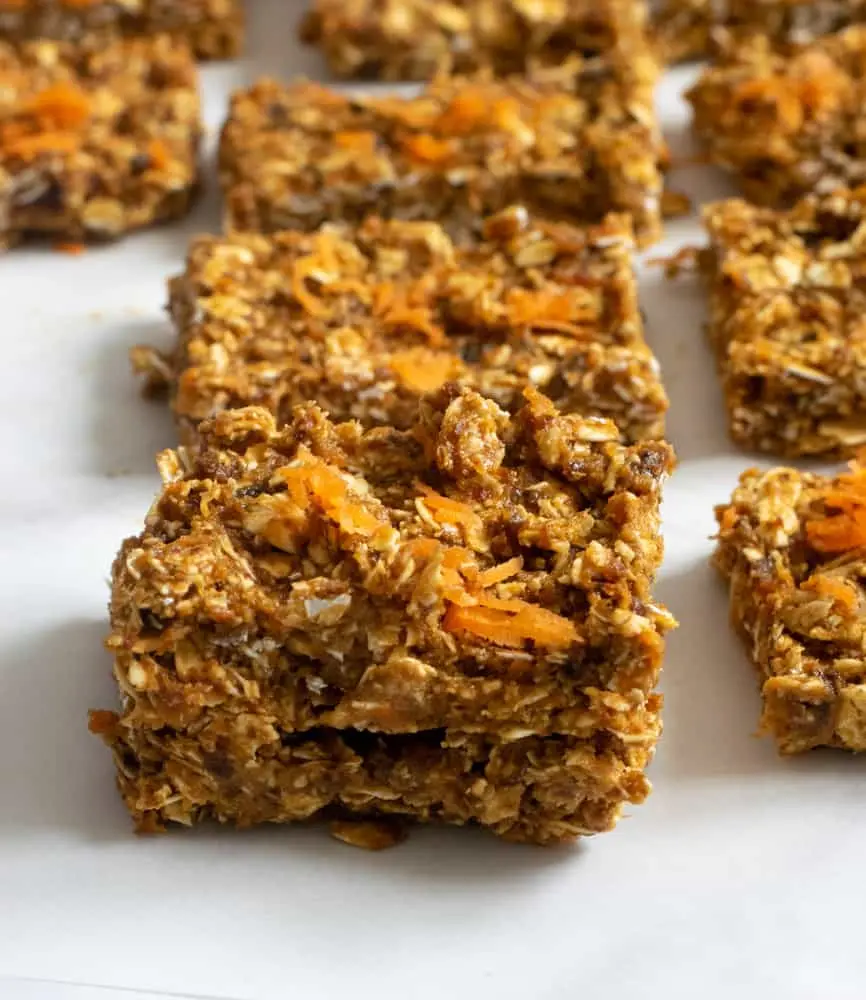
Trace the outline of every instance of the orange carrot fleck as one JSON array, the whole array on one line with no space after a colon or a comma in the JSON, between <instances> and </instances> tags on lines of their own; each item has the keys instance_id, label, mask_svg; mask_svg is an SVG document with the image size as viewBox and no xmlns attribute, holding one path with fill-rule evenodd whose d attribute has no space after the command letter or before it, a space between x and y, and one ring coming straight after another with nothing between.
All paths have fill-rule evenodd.
<instances>
[{"instance_id":1,"label":"orange carrot fleck","mask_svg":"<svg viewBox=\"0 0 866 1000\"><path fill-rule=\"evenodd\" d=\"M454 147L450 141L437 138L425 133L408 135L403 141L403 147L406 153L413 159L420 162L430 164L443 164L452 159L454 152Z\"/></svg>"},{"instance_id":2,"label":"orange carrot fleck","mask_svg":"<svg viewBox=\"0 0 866 1000\"><path fill-rule=\"evenodd\" d=\"M343 131L335 134L334 138L337 146L342 149L360 153L371 154L375 151L376 145L378 140L376 134L370 131Z\"/></svg>"},{"instance_id":3,"label":"orange carrot fleck","mask_svg":"<svg viewBox=\"0 0 866 1000\"><path fill-rule=\"evenodd\" d=\"M490 568L480 573L476 582L481 588L485 588L508 579L516 574L522 569L523 563L522 557L518 556L505 562Z\"/></svg>"},{"instance_id":4,"label":"orange carrot fleck","mask_svg":"<svg viewBox=\"0 0 866 1000\"><path fill-rule=\"evenodd\" d=\"M555 649L564 649L576 642L578 637L574 624L561 616L526 602L515 601L507 603L509 608L491 607L482 605L463 607L453 604L449 607L443 619L443 627L449 631L466 631L497 644L511 648L519 648L526 641L532 641L539 646Z\"/></svg>"},{"instance_id":5,"label":"orange carrot fleck","mask_svg":"<svg viewBox=\"0 0 866 1000\"><path fill-rule=\"evenodd\" d=\"M166 169L171 163L171 153L165 143L158 139L154 139L149 142L147 146L147 154L149 158L151 168L162 171Z\"/></svg>"},{"instance_id":6,"label":"orange carrot fleck","mask_svg":"<svg viewBox=\"0 0 866 1000\"><path fill-rule=\"evenodd\" d=\"M802 589L816 594L823 597L829 597L849 612L857 606L857 593L848 581L836 579L820 573L812 576L803 583Z\"/></svg>"},{"instance_id":7,"label":"orange carrot fleck","mask_svg":"<svg viewBox=\"0 0 866 1000\"><path fill-rule=\"evenodd\" d=\"M825 491L821 497L827 509L838 512L812 518L806 524L806 538L817 551L828 553L840 553L866 546L866 470L852 463L852 472L839 477L831 488Z\"/></svg>"},{"instance_id":8,"label":"orange carrot fleck","mask_svg":"<svg viewBox=\"0 0 866 1000\"><path fill-rule=\"evenodd\" d=\"M390 359L390 367L404 386L413 391L420 393L434 391L459 372L459 363L456 355L443 352L435 352L422 347L416 347L394 353Z\"/></svg>"},{"instance_id":9,"label":"orange carrot fleck","mask_svg":"<svg viewBox=\"0 0 866 1000\"><path fill-rule=\"evenodd\" d=\"M85 244L78 242L71 242L59 241L54 244L54 249L59 252L73 256L77 256L85 253L86 249Z\"/></svg>"}]
</instances>

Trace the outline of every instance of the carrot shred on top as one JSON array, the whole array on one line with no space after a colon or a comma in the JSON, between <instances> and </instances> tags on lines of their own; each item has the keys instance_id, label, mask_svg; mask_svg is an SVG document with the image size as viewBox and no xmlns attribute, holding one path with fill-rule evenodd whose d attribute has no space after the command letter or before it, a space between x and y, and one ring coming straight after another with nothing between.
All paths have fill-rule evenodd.
<instances>
[{"instance_id":1,"label":"carrot shred on top","mask_svg":"<svg viewBox=\"0 0 866 1000\"><path fill-rule=\"evenodd\" d=\"M437 389L457 373L459 366L456 356L446 352L436 352L420 346L393 353L390 359L390 367L401 383L412 391L426 393Z\"/></svg>"},{"instance_id":2,"label":"carrot shred on top","mask_svg":"<svg viewBox=\"0 0 866 1000\"><path fill-rule=\"evenodd\" d=\"M485 588L508 579L513 576L521 570L523 565L523 558L519 555L505 562L483 571L478 575L477 582L478 586Z\"/></svg>"},{"instance_id":3,"label":"carrot shred on top","mask_svg":"<svg viewBox=\"0 0 866 1000\"><path fill-rule=\"evenodd\" d=\"M854 587L848 581L835 578L819 573L813 575L803 583L802 588L823 597L828 597L848 611L853 610L857 604L857 594Z\"/></svg>"},{"instance_id":4,"label":"carrot shred on top","mask_svg":"<svg viewBox=\"0 0 866 1000\"><path fill-rule=\"evenodd\" d=\"M382 522L360 503L352 498L347 485L343 478L327 464L318 459L303 464L282 469L279 473L286 483L289 494L297 505L304 508L312 501L344 530L368 533L382 527Z\"/></svg>"},{"instance_id":5,"label":"carrot shred on top","mask_svg":"<svg viewBox=\"0 0 866 1000\"><path fill-rule=\"evenodd\" d=\"M407 136L402 143L404 150L410 158L423 163L441 165L452 159L455 151L452 143L448 140L440 139L426 133L418 133Z\"/></svg>"},{"instance_id":6,"label":"carrot shred on top","mask_svg":"<svg viewBox=\"0 0 866 1000\"><path fill-rule=\"evenodd\" d=\"M508 609L481 605L463 607L453 604L448 609L443 619L443 627L449 631L466 631L503 646L518 649L527 639L541 646L554 649L566 648L578 640L577 630L573 623L559 615L523 601L511 601Z\"/></svg>"},{"instance_id":7,"label":"carrot shred on top","mask_svg":"<svg viewBox=\"0 0 866 1000\"><path fill-rule=\"evenodd\" d=\"M817 551L828 553L842 553L866 546L866 469L854 464L851 472L840 476L832 487L821 495L825 508L837 512L814 517L806 522L806 538Z\"/></svg>"}]
</instances>

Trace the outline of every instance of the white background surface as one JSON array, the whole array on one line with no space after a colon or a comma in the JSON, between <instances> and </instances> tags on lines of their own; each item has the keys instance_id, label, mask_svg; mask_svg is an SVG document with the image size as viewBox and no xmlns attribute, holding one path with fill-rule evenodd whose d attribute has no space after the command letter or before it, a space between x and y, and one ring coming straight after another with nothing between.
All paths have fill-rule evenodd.
<instances>
[{"instance_id":1,"label":"white background surface","mask_svg":"<svg viewBox=\"0 0 866 1000\"><path fill-rule=\"evenodd\" d=\"M667 491L665 519L668 554L657 592L683 623L670 641L665 673L666 729L652 772L656 793L612 833L572 848L545 850L508 845L471 830L418 830L396 850L371 855L334 842L322 828L180 832L160 838L136 838L114 790L110 755L86 730L86 710L115 704L109 662L100 645L106 628L107 573L121 537L137 531L157 485L152 454L174 440L167 412L140 399L125 356L137 341L168 342L163 280L180 267L189 235L219 226L217 201L210 175L209 192L189 221L73 258L38 249L17 250L0 260L4 378L0 401L0 609L0 1000L145 1000L139 992L117 994L94 986L224 998L485 998L543 1000L566 998L851 998L864 996L866 760L828 752L783 762L768 741L753 738L759 706L751 671L728 626L726 595L708 566L713 504L724 499L751 458L735 452L725 438L721 398L702 331L703 297L688 279L672 286L654 269L641 277L649 339L661 360L672 402L669 428L682 462ZM203 70L209 125L218 126L229 90L261 73L320 73L317 57L293 44L297 7L281 0L256 0L247 60ZM692 72L680 69L664 80L659 105L674 150L684 151L687 116L678 96ZM705 167L678 171L676 182L700 200L727 193L723 182ZM659 254L700 237L694 220L673 224Z\"/></svg>"}]
</instances>

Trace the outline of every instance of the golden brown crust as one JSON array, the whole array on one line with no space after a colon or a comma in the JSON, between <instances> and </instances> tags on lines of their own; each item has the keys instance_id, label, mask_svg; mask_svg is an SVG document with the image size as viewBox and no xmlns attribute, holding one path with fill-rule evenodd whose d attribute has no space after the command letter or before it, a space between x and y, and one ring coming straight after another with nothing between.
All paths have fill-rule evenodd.
<instances>
[{"instance_id":1,"label":"golden brown crust","mask_svg":"<svg viewBox=\"0 0 866 1000\"><path fill-rule=\"evenodd\" d=\"M275 747L334 730L351 745L356 729L389 734L380 745L413 756L416 747L465 741L484 772L493 746L518 746L530 737L550 753L564 781L583 773L587 800L571 804L582 814L597 796L607 801L606 823L638 786L658 730L655 687L670 615L652 601L651 586L662 552L658 529L660 483L672 466L672 450L662 443L620 446L613 424L561 414L536 394L513 419L477 394L450 387L425 402L419 424L407 432L333 424L314 406L299 407L291 424L279 430L268 412L254 408L225 412L202 428L202 447L194 453L165 453L160 461L165 484L141 535L126 542L115 563L110 646L125 706L120 720L98 716L118 751L125 799L140 823L191 820L202 814L242 822L297 818L289 795L262 803L258 773L237 784L250 751L242 721L277 732ZM201 777L217 798L205 802L170 781L174 759L190 760L188 749L219 732L235 778L230 793L218 774ZM437 806L466 784L455 774L394 809L463 822L470 818L507 832L480 807ZM563 803L552 773L549 792L559 803L533 820L529 795L506 826L525 839L557 839ZM167 806L148 805L153 774L160 789L174 788ZM586 754L599 755L598 796L593 792ZM351 802L326 790L325 804Z\"/></svg>"},{"instance_id":2,"label":"golden brown crust","mask_svg":"<svg viewBox=\"0 0 866 1000\"><path fill-rule=\"evenodd\" d=\"M242 0L146 0L132 4L118 0L0 0L0 37L17 44L40 39L79 43L110 39L119 35L132 36L169 34L187 42L200 59L223 59L238 55L243 41L244 22Z\"/></svg>"},{"instance_id":3,"label":"golden brown crust","mask_svg":"<svg viewBox=\"0 0 866 1000\"><path fill-rule=\"evenodd\" d=\"M818 746L836 746L856 750L866 750L866 662L864 658L864 596L862 584L866 535L861 536L858 525L865 512L861 471L833 479L781 467L767 472L754 469L744 472L729 504L715 510L720 528L715 563L730 584L732 621L742 634L760 676L764 707L761 727L776 739L780 752L793 754ZM852 511L851 520L837 513L840 504Z\"/></svg>"},{"instance_id":4,"label":"golden brown crust","mask_svg":"<svg viewBox=\"0 0 866 1000\"><path fill-rule=\"evenodd\" d=\"M631 214L640 244L659 238L662 146L651 100L656 63L647 55L651 71L618 57L584 61L578 57L561 67L507 79L440 77L415 98L349 97L310 82L285 86L267 79L234 96L219 150L227 229L269 232L285 229L313 230L327 221L360 222L366 215L438 221L456 238L476 230L479 218L520 202L532 213L578 224L599 223L610 211Z\"/></svg>"},{"instance_id":5,"label":"golden brown crust","mask_svg":"<svg viewBox=\"0 0 866 1000\"><path fill-rule=\"evenodd\" d=\"M195 65L186 46L162 36L81 47L52 42L30 42L16 49L0 42L0 74L6 83L0 95L0 246L12 244L28 234L49 234L71 240L114 238L134 228L181 216L188 209L197 183L197 150L200 131L200 112Z\"/></svg>"},{"instance_id":6,"label":"golden brown crust","mask_svg":"<svg viewBox=\"0 0 866 1000\"><path fill-rule=\"evenodd\" d=\"M573 53L596 54L618 49L626 51L645 49L646 8L642 0L559 0L551 3L534 0L481 0L469 5L436 0L315 0L301 27L302 39L320 46L333 73L345 77L373 77L389 80L427 80L443 69L464 73L491 66L498 74L521 73L532 63L557 63Z\"/></svg>"},{"instance_id":7,"label":"golden brown crust","mask_svg":"<svg viewBox=\"0 0 866 1000\"><path fill-rule=\"evenodd\" d=\"M626 440L663 437L666 400L655 361L644 340L631 260L632 236L626 221L612 217L603 225L587 231L530 220L518 209L490 218L472 243L456 247L437 224L369 220L360 227L330 226L316 234L290 232L266 236L199 237L190 248L186 272L171 283L171 309L180 337L172 359L138 351L137 364L168 379L182 436L192 443L198 422L224 408L263 404L284 423L297 403L317 401L335 420L359 419L366 427L384 423L402 429L414 423L420 396L449 381L460 381L512 411L520 405L523 390L532 384L551 397L561 410L614 419Z\"/></svg>"},{"instance_id":8,"label":"golden brown crust","mask_svg":"<svg viewBox=\"0 0 866 1000\"><path fill-rule=\"evenodd\" d=\"M703 215L711 243L700 259L710 290L710 334L719 359L733 438L747 448L790 456L851 456L866 443L866 393L860 376L866 362L866 201L862 190L805 198L789 212L760 208L736 199L708 206Z\"/></svg>"}]
</instances>

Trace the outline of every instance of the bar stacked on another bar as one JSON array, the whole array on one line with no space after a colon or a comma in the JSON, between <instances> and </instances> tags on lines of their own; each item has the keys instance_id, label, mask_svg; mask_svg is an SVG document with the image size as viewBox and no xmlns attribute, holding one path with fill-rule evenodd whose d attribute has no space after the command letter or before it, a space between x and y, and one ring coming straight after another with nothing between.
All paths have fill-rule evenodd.
<instances>
[{"instance_id":1,"label":"bar stacked on another bar","mask_svg":"<svg viewBox=\"0 0 866 1000\"><path fill-rule=\"evenodd\" d=\"M655 18L656 29L664 55L671 60L697 57L715 49L720 41L723 48L734 48L748 42L752 36L764 36L774 48L785 50L792 46L807 44L825 35L866 20L866 0L661 0Z\"/></svg>"},{"instance_id":2,"label":"bar stacked on another bar","mask_svg":"<svg viewBox=\"0 0 866 1000\"><path fill-rule=\"evenodd\" d=\"M702 255L702 267L710 289L710 334L718 356L733 438L745 447L787 456L851 456L866 443L866 240L866 189L806 198L789 211L773 211L733 199L706 207L703 218L710 237L709 249Z\"/></svg>"},{"instance_id":3,"label":"bar stacked on another bar","mask_svg":"<svg viewBox=\"0 0 866 1000\"><path fill-rule=\"evenodd\" d=\"M228 58L239 53L243 37L243 0L0 0L0 38L15 43L46 39L89 43L119 35L141 35L170 34L187 41L197 56L204 59Z\"/></svg>"},{"instance_id":4,"label":"bar stacked on another bar","mask_svg":"<svg viewBox=\"0 0 866 1000\"><path fill-rule=\"evenodd\" d=\"M534 390L513 418L479 395L451 386L425 399L416 424L407 431L331 423L315 405L301 406L282 429L261 407L226 411L201 428L200 449L161 455L164 486L141 535L126 541L114 565L111 647L123 700L122 714L95 712L90 723L114 747L122 796L142 830L210 818L242 825L298 820L322 814L478 823L512 839L546 843L610 829L625 803L642 801L649 787L643 772L659 732L657 680L670 615L652 601L651 584L663 551L658 528L660 484L672 466L672 450L661 441L622 446L613 423L560 414Z\"/></svg>"},{"instance_id":5,"label":"bar stacked on another bar","mask_svg":"<svg viewBox=\"0 0 866 1000\"><path fill-rule=\"evenodd\" d=\"M367 215L438 221L455 237L476 231L480 218L519 202L534 214L582 225L600 222L610 211L630 214L640 245L659 238L663 146L655 119L652 95L657 66L649 54L643 58L574 59L564 66L498 81L486 76L438 78L415 98L347 96L308 82L287 86L267 79L234 96L221 141L220 170L226 202L226 227L266 232L284 229L312 230L327 221L358 222Z\"/></svg>"},{"instance_id":6,"label":"bar stacked on another bar","mask_svg":"<svg viewBox=\"0 0 866 1000\"><path fill-rule=\"evenodd\" d=\"M0 42L0 184L0 247L8 247L27 235L51 235L65 240L108 239L145 225L182 216L188 210L197 184L197 150L201 126L195 66L187 46L162 35L157 37L82 46L53 42L30 42L17 48Z\"/></svg>"},{"instance_id":7,"label":"bar stacked on another bar","mask_svg":"<svg viewBox=\"0 0 866 1000\"><path fill-rule=\"evenodd\" d=\"M855 465L849 473L832 478L782 468L769 471L750 470L744 473L730 503L716 509L720 528L715 563L729 581L732 619L741 632L760 678L763 698L762 728L775 738L781 753L796 753L823 745L866 751L866 622L863 585L866 572L866 470Z\"/></svg>"},{"instance_id":8,"label":"bar stacked on another bar","mask_svg":"<svg viewBox=\"0 0 866 1000\"><path fill-rule=\"evenodd\" d=\"M527 0L475 0L471 3L452 3L439 0L315 0L301 27L302 39L320 45L334 74L346 77L375 77L388 80L427 80L443 67L453 72L469 72L490 66L499 74L520 73L533 62L557 64L577 53L596 54L618 49L627 52L645 48L646 7L642 0L563 0L554 4Z\"/></svg>"},{"instance_id":9,"label":"bar stacked on another bar","mask_svg":"<svg viewBox=\"0 0 866 1000\"><path fill-rule=\"evenodd\" d=\"M749 200L772 207L788 207L801 196L812 193L828 193L842 187L857 187L866 179L866 28L858 25L782 54L774 50L766 38L758 36L730 49L708 68L687 95L693 107L695 130L705 142L712 160L731 172Z\"/></svg>"},{"instance_id":10,"label":"bar stacked on another bar","mask_svg":"<svg viewBox=\"0 0 866 1000\"><path fill-rule=\"evenodd\" d=\"M630 254L633 244L629 226L617 216L588 231L532 220L517 208L490 218L473 241L457 248L436 223L369 220L359 227L329 226L313 234L289 232L268 236L199 237L191 247L186 272L171 283L171 309L178 331L178 346L167 364L150 350L138 351L140 367L169 381L182 439L193 443L198 423L224 409L253 404L265 406L284 424L298 403L316 401L336 420L358 419L366 426L386 424L402 430L416 422L419 398L447 382L460 382L514 412L529 385L543 390L564 411L614 419L626 440L663 437L667 401L654 359L644 339Z\"/></svg>"}]
</instances>

